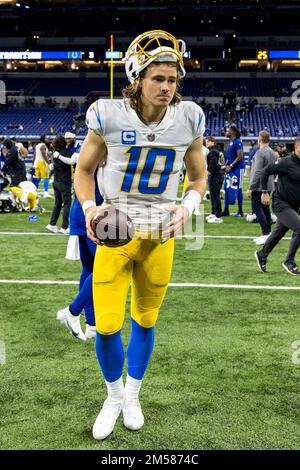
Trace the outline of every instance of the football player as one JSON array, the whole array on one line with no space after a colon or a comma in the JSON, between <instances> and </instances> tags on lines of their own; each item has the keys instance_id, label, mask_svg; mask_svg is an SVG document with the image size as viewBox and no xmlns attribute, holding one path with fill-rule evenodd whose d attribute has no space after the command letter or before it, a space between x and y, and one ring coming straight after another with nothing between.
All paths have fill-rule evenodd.
<instances>
[{"instance_id":1,"label":"football player","mask_svg":"<svg viewBox=\"0 0 300 470\"><path fill-rule=\"evenodd\" d=\"M44 192L43 197L47 198L51 197L48 191L49 187L49 161L47 153L48 151L46 144L47 142L47 138L44 134L40 137L40 141L35 147L35 151L33 159L33 166L35 169L35 174L32 180L38 189L40 180L43 179L44 183Z\"/></svg>"},{"instance_id":2,"label":"football player","mask_svg":"<svg viewBox=\"0 0 300 470\"><path fill-rule=\"evenodd\" d=\"M11 190L15 198L17 203L21 206L21 208L27 211L35 212L39 211L40 213L46 211L39 205L39 201L36 186L31 182L27 181L23 181L17 186L11 186Z\"/></svg>"},{"instance_id":3,"label":"football player","mask_svg":"<svg viewBox=\"0 0 300 470\"><path fill-rule=\"evenodd\" d=\"M225 199L224 210L222 214L224 216L229 216L229 205L234 205L238 199L238 211L235 215L235 217L243 217L243 193L242 189L245 165L243 153L243 145L240 136L240 132L235 125L232 125L227 128L226 135L230 140L227 148L225 157L226 161L226 165L225 170L226 172L224 185L225 193Z\"/></svg>"},{"instance_id":4,"label":"football player","mask_svg":"<svg viewBox=\"0 0 300 470\"><path fill-rule=\"evenodd\" d=\"M90 224L96 213L102 212L95 202L94 172L99 165L98 176L99 189L104 198L103 213L111 205L128 214L135 224L136 236L126 246L110 248L104 245L97 247L93 273L93 295L97 333L95 347L98 360L106 384L108 395L93 427L93 436L97 439L104 439L113 431L116 420L122 411L124 426L131 430L138 430L144 425L144 418L139 399L139 391L153 350L155 326L171 275L175 235L199 205L206 189L206 167L202 147L202 138L205 128L205 118L202 109L193 102L182 101L178 91L180 79L185 75L183 59L186 44L165 31L155 30L140 35L130 44L125 57L126 74L131 84L123 90L124 99L112 100L99 99L91 105L87 113L88 134L83 144L75 174L75 191L84 211L88 236L99 245ZM127 376L124 388L122 376L124 364L124 353L121 334L125 313L126 298L131 283L131 331L127 352ZM183 158L185 162L189 182L181 205L175 205ZM164 221L170 212L173 216L169 222Z\"/></svg>"}]
</instances>

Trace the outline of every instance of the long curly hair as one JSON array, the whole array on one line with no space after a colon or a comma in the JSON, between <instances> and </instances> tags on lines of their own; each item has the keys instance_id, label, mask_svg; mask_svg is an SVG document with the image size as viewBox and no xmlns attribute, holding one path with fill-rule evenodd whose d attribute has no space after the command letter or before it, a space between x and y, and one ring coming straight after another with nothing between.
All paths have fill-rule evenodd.
<instances>
[{"instance_id":1,"label":"long curly hair","mask_svg":"<svg viewBox=\"0 0 300 470\"><path fill-rule=\"evenodd\" d=\"M57 135L53 141L52 146L55 151L60 151L66 148L66 141L63 135Z\"/></svg>"},{"instance_id":2,"label":"long curly hair","mask_svg":"<svg viewBox=\"0 0 300 470\"><path fill-rule=\"evenodd\" d=\"M141 112L141 101L142 87L142 83L141 79L145 78L147 70L153 65L158 64L154 62L149 65L149 66L142 70L137 79L134 80L134 82L125 87L122 91L123 97L129 99L130 106L137 112ZM182 98L179 92L181 84L181 80L179 72L179 68L177 64L177 77L176 90L174 95L170 104L171 105L179 104L181 102Z\"/></svg>"}]
</instances>

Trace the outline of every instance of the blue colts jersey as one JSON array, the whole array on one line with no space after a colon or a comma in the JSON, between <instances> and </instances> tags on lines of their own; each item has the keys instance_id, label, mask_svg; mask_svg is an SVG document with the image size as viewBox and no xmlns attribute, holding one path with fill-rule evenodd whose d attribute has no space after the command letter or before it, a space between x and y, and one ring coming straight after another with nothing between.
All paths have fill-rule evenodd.
<instances>
[{"instance_id":1,"label":"blue colts jersey","mask_svg":"<svg viewBox=\"0 0 300 470\"><path fill-rule=\"evenodd\" d=\"M235 138L234 140L229 142L226 152L225 156L226 162L229 165L233 163L237 157L237 151L239 150L243 151L243 146L242 142L239 138ZM243 169L245 168L245 164L244 157L235 167L235 169Z\"/></svg>"},{"instance_id":2,"label":"blue colts jersey","mask_svg":"<svg viewBox=\"0 0 300 470\"><path fill-rule=\"evenodd\" d=\"M236 202L238 197L238 193L239 189L243 187L244 169L242 168L237 168L237 167L225 175L224 186L225 191L227 194L228 200L230 205L234 205Z\"/></svg>"}]
</instances>

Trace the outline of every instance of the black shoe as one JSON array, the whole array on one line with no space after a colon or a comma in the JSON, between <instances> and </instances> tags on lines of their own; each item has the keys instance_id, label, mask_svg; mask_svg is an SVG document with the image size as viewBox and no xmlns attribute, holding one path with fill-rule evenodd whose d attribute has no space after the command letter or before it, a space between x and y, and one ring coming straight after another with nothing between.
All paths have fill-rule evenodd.
<instances>
[{"instance_id":1,"label":"black shoe","mask_svg":"<svg viewBox=\"0 0 300 470\"><path fill-rule=\"evenodd\" d=\"M286 261L282 263L283 268L289 273L293 275L297 275L300 274L298 267L295 262L290 261Z\"/></svg>"},{"instance_id":2,"label":"black shoe","mask_svg":"<svg viewBox=\"0 0 300 470\"><path fill-rule=\"evenodd\" d=\"M222 217L225 217L230 216L229 210L227 209L225 209L221 214Z\"/></svg>"},{"instance_id":3,"label":"black shoe","mask_svg":"<svg viewBox=\"0 0 300 470\"><path fill-rule=\"evenodd\" d=\"M263 273L267 273L268 271L266 267L267 259L262 256L260 251L256 251L255 253L255 257L257 262L257 264L259 268Z\"/></svg>"}]
</instances>

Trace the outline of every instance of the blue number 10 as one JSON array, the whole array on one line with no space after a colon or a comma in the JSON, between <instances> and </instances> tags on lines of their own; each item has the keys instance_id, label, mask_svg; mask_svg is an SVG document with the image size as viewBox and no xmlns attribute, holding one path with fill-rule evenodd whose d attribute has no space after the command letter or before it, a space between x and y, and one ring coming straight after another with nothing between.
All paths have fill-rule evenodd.
<instances>
[{"instance_id":1,"label":"blue number 10","mask_svg":"<svg viewBox=\"0 0 300 470\"><path fill-rule=\"evenodd\" d=\"M174 164L176 153L174 149L151 148L148 152L143 169L140 176L138 187L138 191L143 194L160 194L165 191L169 178L171 172ZM121 191L130 192L137 169L143 147L131 147L129 151L129 158L126 170L121 187ZM150 178L154 169L157 156L165 158L165 165L159 176L159 182L154 186L150 186Z\"/></svg>"}]
</instances>

